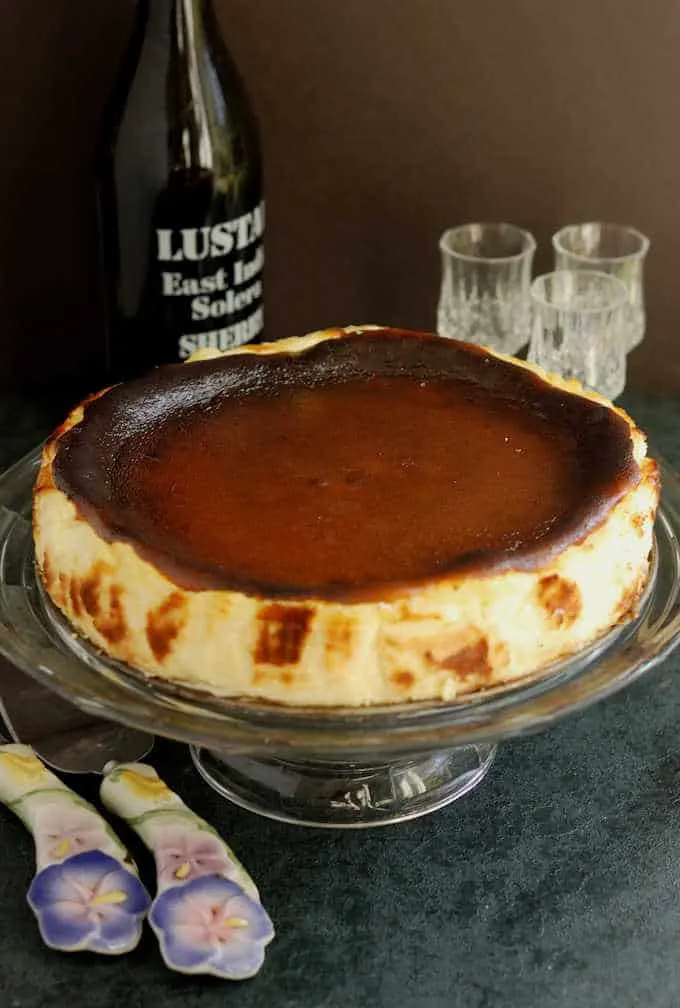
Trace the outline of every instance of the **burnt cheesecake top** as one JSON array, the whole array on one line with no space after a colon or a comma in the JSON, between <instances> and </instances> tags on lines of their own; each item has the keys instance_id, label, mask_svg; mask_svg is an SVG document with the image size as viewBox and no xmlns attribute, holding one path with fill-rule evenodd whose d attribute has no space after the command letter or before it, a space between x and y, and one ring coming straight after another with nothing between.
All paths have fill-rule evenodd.
<instances>
[{"instance_id":1,"label":"burnt cheesecake top","mask_svg":"<svg viewBox=\"0 0 680 1008\"><path fill-rule=\"evenodd\" d=\"M465 343L404 330L360 329L294 353L238 354L194 363L159 367L143 377L111 388L88 403L82 421L60 437L54 464L54 481L104 538L125 540L174 582L188 589L228 589L271 597L370 601L455 573L487 574L510 568L531 570L545 565L553 555L586 536L640 477L627 421L609 407L554 386L531 371Z\"/></svg>"}]
</instances>

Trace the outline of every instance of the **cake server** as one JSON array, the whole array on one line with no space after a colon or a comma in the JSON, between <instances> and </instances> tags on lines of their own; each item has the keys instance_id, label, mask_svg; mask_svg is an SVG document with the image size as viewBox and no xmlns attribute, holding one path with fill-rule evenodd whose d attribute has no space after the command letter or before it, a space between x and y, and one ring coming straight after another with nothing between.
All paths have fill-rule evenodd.
<instances>
[{"instance_id":1,"label":"cake server","mask_svg":"<svg viewBox=\"0 0 680 1008\"><path fill-rule=\"evenodd\" d=\"M64 952L88 951L105 955L122 955L137 946L151 901L131 856L109 825L95 809L48 770L28 745L0 744L0 801L16 814L33 836L35 847L36 873L29 887L27 901L37 920L41 935L47 947Z\"/></svg>"},{"instance_id":2,"label":"cake server","mask_svg":"<svg viewBox=\"0 0 680 1008\"><path fill-rule=\"evenodd\" d=\"M274 937L273 923L262 905L256 884L230 847L211 825L191 810L148 764L133 763L107 766L100 788L100 797L106 807L127 822L153 854L156 864L157 893L149 911L149 923L158 940L163 960L168 968L186 974L206 974L229 980L242 980L255 976L264 963L266 947Z\"/></svg>"}]
</instances>

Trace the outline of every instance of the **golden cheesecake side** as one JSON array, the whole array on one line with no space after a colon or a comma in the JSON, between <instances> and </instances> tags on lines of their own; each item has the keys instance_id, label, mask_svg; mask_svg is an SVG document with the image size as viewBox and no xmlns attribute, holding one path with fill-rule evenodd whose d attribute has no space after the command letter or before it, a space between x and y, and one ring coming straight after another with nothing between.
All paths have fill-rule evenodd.
<instances>
[{"instance_id":1,"label":"golden cheesecake side","mask_svg":"<svg viewBox=\"0 0 680 1008\"><path fill-rule=\"evenodd\" d=\"M646 455L646 437L622 411L575 385L513 360L514 367L532 372L553 387L601 404L625 421L638 475L592 529L539 565L488 570L459 570L373 592L370 598L290 597L240 589L197 587L163 569L137 545L105 534L55 479L55 460L66 435L81 424L89 403L78 405L45 446L34 498L34 534L38 569L47 593L76 630L106 653L151 676L225 696L255 698L292 705L354 706L422 699L446 700L533 674L560 657L572 654L633 613L648 576L653 524L659 497L658 468ZM301 354L318 344L381 328L368 326L329 330L218 355L203 351L182 367L213 356Z\"/></svg>"}]
</instances>

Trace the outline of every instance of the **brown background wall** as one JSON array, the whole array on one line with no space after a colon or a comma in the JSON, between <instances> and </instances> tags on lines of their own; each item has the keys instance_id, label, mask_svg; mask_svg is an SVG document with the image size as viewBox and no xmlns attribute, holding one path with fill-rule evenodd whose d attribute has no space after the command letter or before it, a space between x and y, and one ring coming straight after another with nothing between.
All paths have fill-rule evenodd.
<instances>
[{"instance_id":1,"label":"brown background wall","mask_svg":"<svg viewBox=\"0 0 680 1008\"><path fill-rule=\"evenodd\" d=\"M268 318L277 336L348 321L374 321L432 327L439 271L436 241L443 227L470 219L511 219L531 229L544 244L558 224L599 217L633 223L650 235L653 245L648 268L649 337L633 359L631 385L680 389L680 285L676 280L680 263L680 5L670 0L596 0L342 0L216 0L223 26L261 114L268 170ZM94 366L99 349L89 162L97 119L131 21L132 0L0 0L0 384L15 387L36 381L35 362L40 354L39 378L68 380Z\"/></svg>"}]
</instances>

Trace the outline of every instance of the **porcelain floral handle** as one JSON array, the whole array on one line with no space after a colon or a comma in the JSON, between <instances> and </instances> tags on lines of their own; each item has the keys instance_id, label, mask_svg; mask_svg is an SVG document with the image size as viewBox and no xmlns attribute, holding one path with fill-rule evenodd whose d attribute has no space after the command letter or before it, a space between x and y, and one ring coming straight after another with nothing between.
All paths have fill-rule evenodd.
<instances>
[{"instance_id":1,"label":"porcelain floral handle","mask_svg":"<svg viewBox=\"0 0 680 1008\"><path fill-rule=\"evenodd\" d=\"M232 980L250 978L262 967L266 946L275 935L271 920L261 904L256 885L229 847L211 826L188 808L178 795L169 789L150 765L138 763L116 765L108 769L101 786L101 799L107 807L127 821L153 853L156 862L158 891L149 914L149 921L158 938L164 961L169 968L188 974L208 974Z\"/></svg>"},{"instance_id":2,"label":"porcelain floral handle","mask_svg":"<svg viewBox=\"0 0 680 1008\"><path fill-rule=\"evenodd\" d=\"M49 947L63 951L89 951L111 955L127 953L138 944L151 899L137 876L136 866L126 849L105 821L92 806L69 789L43 765L30 747L16 744L0 745L0 800L18 816L32 834L35 842L37 872L29 888L27 900L37 918L42 938Z\"/></svg>"}]
</instances>

